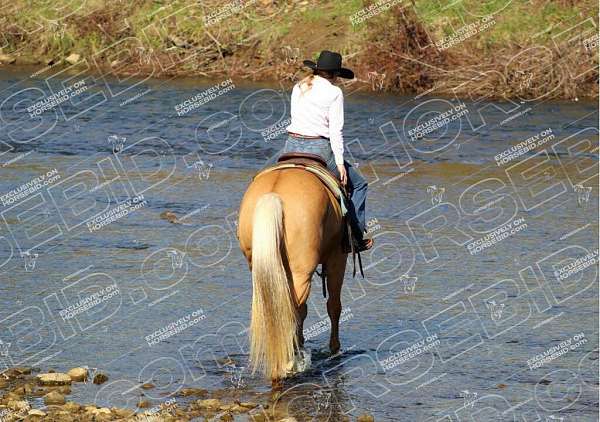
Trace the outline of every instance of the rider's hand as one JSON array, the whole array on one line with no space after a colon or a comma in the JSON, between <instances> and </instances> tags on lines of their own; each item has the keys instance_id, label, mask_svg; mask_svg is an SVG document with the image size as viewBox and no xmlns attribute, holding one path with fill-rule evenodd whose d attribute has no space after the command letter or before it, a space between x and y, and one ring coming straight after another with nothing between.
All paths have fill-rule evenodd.
<instances>
[{"instance_id":1,"label":"rider's hand","mask_svg":"<svg viewBox=\"0 0 600 422\"><path fill-rule=\"evenodd\" d=\"M347 172L345 166L342 164L338 164L337 167L338 171L340 175L340 180L342 184L342 185L346 185L347 181Z\"/></svg>"}]
</instances>

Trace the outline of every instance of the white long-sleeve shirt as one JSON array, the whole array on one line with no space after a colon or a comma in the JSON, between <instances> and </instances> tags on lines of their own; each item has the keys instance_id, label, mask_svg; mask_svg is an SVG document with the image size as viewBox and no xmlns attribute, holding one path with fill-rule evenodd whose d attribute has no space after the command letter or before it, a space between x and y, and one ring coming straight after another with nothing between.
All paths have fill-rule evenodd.
<instances>
[{"instance_id":1,"label":"white long-sleeve shirt","mask_svg":"<svg viewBox=\"0 0 600 422\"><path fill-rule=\"evenodd\" d=\"M336 164L343 164L344 145L342 131L344 122L343 93L341 89L322 77L314 76L311 89L303 85L306 92L302 93L299 84L294 85L291 98L291 123L286 129L287 131L307 136L321 136L329 138Z\"/></svg>"}]
</instances>

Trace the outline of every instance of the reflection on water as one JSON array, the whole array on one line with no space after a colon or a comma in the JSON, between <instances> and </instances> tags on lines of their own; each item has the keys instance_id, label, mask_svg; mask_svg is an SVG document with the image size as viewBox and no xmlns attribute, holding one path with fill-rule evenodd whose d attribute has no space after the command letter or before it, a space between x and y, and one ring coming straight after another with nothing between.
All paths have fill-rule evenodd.
<instances>
[{"instance_id":1,"label":"reflection on water","mask_svg":"<svg viewBox=\"0 0 600 422\"><path fill-rule=\"evenodd\" d=\"M157 387L143 393L155 404L184 386L234 390L239 397L270 404L267 414L296 414L300 420L341 420L343 414L371 413L379 420L488 420L532 420L561 417L592 421L597 413L597 312L598 188L597 170L598 114L594 104L541 102L533 104L460 104L456 100L352 94L345 99L347 156L369 180L368 219L377 247L364 255L366 279L346 277L343 302L347 317L341 324L342 355L331 358L326 352L329 331L316 329L328 321L324 299L313 292L309 302L307 346L314 352L311 370L286 383L283 394L271 394L268 384L248 373L246 328L250 309L250 274L236 243L235 222L240 199L254 172L277 150L283 138L266 141L261 132L290 114L285 96L264 86L238 84L232 91L179 118L174 107L214 82L149 80L119 95L124 86L86 78L90 91L77 105L69 102L33 121L22 110L49 90L47 85L24 72L1 74L2 119L0 196L54 169L60 178L2 207L0 310L0 338L5 346L0 363L30 365L59 370L85 365L108 374L111 380L101 387L89 383L73 389L73 399L115 406L136 406L140 383L151 382ZM530 370L530 360L580 333L586 341ZM437 114L456 106L467 113L432 131ZM528 146L550 133L554 136L532 150L517 145L532 138ZM532 107L523 117L506 120L526 107ZM124 101L150 88L150 92L122 106ZM98 302L88 309L82 304L92 295ZM496 156L511 157L498 166ZM160 217L169 210L175 218Z\"/></svg>"}]
</instances>

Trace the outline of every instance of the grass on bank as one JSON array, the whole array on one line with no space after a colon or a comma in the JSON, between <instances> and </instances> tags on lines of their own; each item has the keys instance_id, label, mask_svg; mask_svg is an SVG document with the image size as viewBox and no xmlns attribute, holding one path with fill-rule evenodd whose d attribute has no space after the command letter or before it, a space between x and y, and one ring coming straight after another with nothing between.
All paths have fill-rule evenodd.
<instances>
[{"instance_id":1,"label":"grass on bank","mask_svg":"<svg viewBox=\"0 0 600 422\"><path fill-rule=\"evenodd\" d=\"M271 65L281 63L283 47L288 46L299 49L301 58L314 56L320 49L333 49L349 55L350 64L361 70L383 67L388 69L386 87L395 90L424 90L430 88L435 79L448 76L427 71L426 67L408 66L398 56L408 56L441 69L458 65L497 68L508 53L513 55L531 46L553 47L553 36L581 22L580 31L598 30L593 26L598 16L598 3L594 0L465 0L454 2L441 2L437 0L387 0L395 5L386 12L355 25L351 23L350 17L362 9L377 3L377 0L283 1L256 0L253 5L232 14L218 23L207 27L203 24L203 17L223 10L229 3L218 0L199 2L191 0L160 1L156 0L104 0L37 2L13 0L11 6L0 9L0 25L3 29L0 53L16 56L22 62L44 62L61 59L74 52L88 59L108 47L128 37L136 37L143 48L130 52L129 61L134 64L143 60L143 52L154 52L158 61L169 55L185 56L194 53L195 57L178 68L182 73L210 73L233 69L243 76L242 65L250 63ZM495 25L443 52L415 51L411 37L427 35L437 41L451 35L460 28L494 12ZM265 73L265 77L281 78L280 72L293 72L293 65ZM396 82L400 77L413 80L410 84L400 85ZM586 83L597 81L597 71ZM398 76L397 72L414 72ZM597 93L597 89L582 89ZM226 60L215 60L222 55Z\"/></svg>"}]
</instances>

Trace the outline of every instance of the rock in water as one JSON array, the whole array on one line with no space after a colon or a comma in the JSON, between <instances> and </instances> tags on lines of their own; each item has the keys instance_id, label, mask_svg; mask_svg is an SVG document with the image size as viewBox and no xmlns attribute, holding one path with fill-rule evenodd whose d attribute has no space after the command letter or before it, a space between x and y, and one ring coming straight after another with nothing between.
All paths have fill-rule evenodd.
<instances>
[{"instance_id":1,"label":"rock in water","mask_svg":"<svg viewBox=\"0 0 600 422\"><path fill-rule=\"evenodd\" d=\"M20 412L24 411L30 408L28 401L22 400L9 400L6 406L9 409Z\"/></svg>"},{"instance_id":2,"label":"rock in water","mask_svg":"<svg viewBox=\"0 0 600 422\"><path fill-rule=\"evenodd\" d=\"M71 394L71 387L69 386L59 386L55 388L52 389L55 391L57 391L62 394L65 395Z\"/></svg>"},{"instance_id":3,"label":"rock in water","mask_svg":"<svg viewBox=\"0 0 600 422\"><path fill-rule=\"evenodd\" d=\"M79 382L87 381L88 373L87 369L80 367L70 369L67 373L67 375L69 375L72 381Z\"/></svg>"},{"instance_id":4,"label":"rock in water","mask_svg":"<svg viewBox=\"0 0 600 422\"><path fill-rule=\"evenodd\" d=\"M217 399L207 399L203 400L199 400L195 402L200 408L215 409L219 409L221 406L221 402Z\"/></svg>"},{"instance_id":5,"label":"rock in water","mask_svg":"<svg viewBox=\"0 0 600 422\"><path fill-rule=\"evenodd\" d=\"M136 413L132 410L128 409L112 408L112 413L113 413L118 417L122 419L125 419L133 416Z\"/></svg>"},{"instance_id":6,"label":"rock in water","mask_svg":"<svg viewBox=\"0 0 600 422\"><path fill-rule=\"evenodd\" d=\"M71 378L68 374L60 373L53 372L55 373L51 373L41 374L37 375L36 378L39 384L45 386L50 386L71 385Z\"/></svg>"},{"instance_id":7,"label":"rock in water","mask_svg":"<svg viewBox=\"0 0 600 422\"><path fill-rule=\"evenodd\" d=\"M17 59L13 57L5 54L0 53L0 62L5 63L11 64L15 62L16 60Z\"/></svg>"},{"instance_id":8,"label":"rock in water","mask_svg":"<svg viewBox=\"0 0 600 422\"><path fill-rule=\"evenodd\" d=\"M102 373L99 373L95 375L93 379L93 383L98 385L102 384L108 380L108 376Z\"/></svg>"},{"instance_id":9,"label":"rock in water","mask_svg":"<svg viewBox=\"0 0 600 422\"><path fill-rule=\"evenodd\" d=\"M42 417L46 416L46 413L38 409L31 409L28 413L29 416L38 416Z\"/></svg>"},{"instance_id":10,"label":"rock in water","mask_svg":"<svg viewBox=\"0 0 600 422\"><path fill-rule=\"evenodd\" d=\"M204 396L208 395L208 390L203 389L199 388L184 388L179 391L179 395L184 397L191 396Z\"/></svg>"},{"instance_id":11,"label":"rock in water","mask_svg":"<svg viewBox=\"0 0 600 422\"><path fill-rule=\"evenodd\" d=\"M66 403L66 401L63 395L55 391L50 392L44 396L44 403L47 405L62 405Z\"/></svg>"},{"instance_id":12,"label":"rock in water","mask_svg":"<svg viewBox=\"0 0 600 422\"><path fill-rule=\"evenodd\" d=\"M151 403L146 400L141 399L137 404L137 407L142 409L151 407Z\"/></svg>"},{"instance_id":13,"label":"rock in water","mask_svg":"<svg viewBox=\"0 0 600 422\"><path fill-rule=\"evenodd\" d=\"M27 375L31 374L32 370L32 368L28 367L16 367L15 370L16 371L20 374Z\"/></svg>"},{"instance_id":14,"label":"rock in water","mask_svg":"<svg viewBox=\"0 0 600 422\"><path fill-rule=\"evenodd\" d=\"M91 419L86 419L84 420L102 421L107 420L111 420L111 410L107 408L95 408L87 411L89 415L90 414L93 415Z\"/></svg>"},{"instance_id":15,"label":"rock in water","mask_svg":"<svg viewBox=\"0 0 600 422\"><path fill-rule=\"evenodd\" d=\"M369 414L363 414L358 417L357 422L374 422L375 420L373 416Z\"/></svg>"},{"instance_id":16,"label":"rock in water","mask_svg":"<svg viewBox=\"0 0 600 422\"><path fill-rule=\"evenodd\" d=\"M170 211L164 211L164 212L160 214L160 218L161 218L170 222L170 223L177 224L181 224L178 220L177 215L174 213Z\"/></svg>"},{"instance_id":17,"label":"rock in water","mask_svg":"<svg viewBox=\"0 0 600 422\"><path fill-rule=\"evenodd\" d=\"M81 410L82 406L76 403L72 402L67 402L63 407L62 405L62 409L71 413L75 413Z\"/></svg>"}]
</instances>

